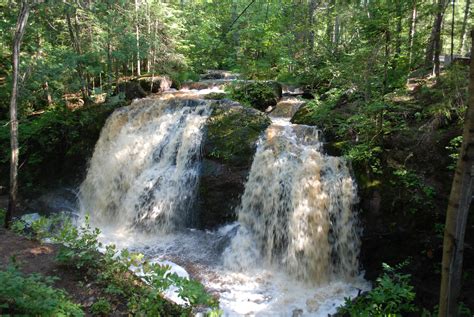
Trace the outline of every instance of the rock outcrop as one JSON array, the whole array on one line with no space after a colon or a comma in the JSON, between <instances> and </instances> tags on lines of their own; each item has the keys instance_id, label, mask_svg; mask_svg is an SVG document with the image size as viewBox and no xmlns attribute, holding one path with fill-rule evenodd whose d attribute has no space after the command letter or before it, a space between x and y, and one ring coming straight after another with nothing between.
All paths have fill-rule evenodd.
<instances>
[{"instance_id":1,"label":"rock outcrop","mask_svg":"<svg viewBox=\"0 0 474 317\"><path fill-rule=\"evenodd\" d=\"M199 189L200 227L209 228L233 220L235 216L234 210L240 201L240 197L243 192L246 179L251 166L258 138L270 123L269 117L258 111L227 100L215 102L213 112L207 122L207 137L203 147L203 156L202 169Z\"/></svg>"}]
</instances>

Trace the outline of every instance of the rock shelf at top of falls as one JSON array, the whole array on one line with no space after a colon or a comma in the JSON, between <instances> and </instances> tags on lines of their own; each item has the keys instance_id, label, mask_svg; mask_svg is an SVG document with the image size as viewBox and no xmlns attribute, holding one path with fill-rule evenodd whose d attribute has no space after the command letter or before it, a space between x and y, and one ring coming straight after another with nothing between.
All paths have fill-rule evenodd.
<instances>
[{"instance_id":1,"label":"rock shelf at top of falls","mask_svg":"<svg viewBox=\"0 0 474 317\"><path fill-rule=\"evenodd\" d=\"M169 91L155 97L138 100L113 112L103 129L80 192L81 209L84 213L90 211L93 224L102 228L102 241L141 252L152 261L174 261L191 270L220 300L225 313L230 316L245 314L287 316L297 311L312 316L326 316L348 296L355 296L359 289L366 289L367 285L358 275L358 260L359 244L357 218L353 208L357 198L354 182L343 159L325 155L321 145L321 133L316 127L290 124L289 118L303 102L293 97L286 97L276 106L271 121L265 113L227 100L202 100L203 95L221 90L214 89Z\"/></svg>"}]
</instances>

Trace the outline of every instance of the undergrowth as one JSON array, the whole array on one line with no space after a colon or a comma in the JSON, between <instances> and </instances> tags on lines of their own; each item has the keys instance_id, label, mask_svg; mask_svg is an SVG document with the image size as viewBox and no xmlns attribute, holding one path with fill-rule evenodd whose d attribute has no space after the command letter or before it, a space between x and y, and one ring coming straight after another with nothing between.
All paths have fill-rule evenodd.
<instances>
[{"instance_id":1,"label":"undergrowth","mask_svg":"<svg viewBox=\"0 0 474 317\"><path fill-rule=\"evenodd\" d=\"M219 316L218 302L214 297L207 293L203 285L196 281L181 277L174 273L169 272L172 267L148 262L142 254L130 252L126 249L118 251L114 244L105 246L97 240L100 233L99 229L91 227L87 216L83 225L78 227L73 224L70 219L62 215L49 218L42 217L31 224L31 230L26 234L31 238L47 239L61 246L55 260L62 266L78 271L89 280L92 280L100 285L106 295L121 297L126 301L129 313L134 315L149 316L190 315L193 310L198 308L210 310L214 316ZM163 292L172 286L176 287L179 297L185 301L186 305L182 307L170 302L163 297ZM96 302L91 310L94 314L103 315L110 310L105 298ZM18 231L25 230L25 226L17 221L12 224ZM102 254L97 250L103 250Z\"/></svg>"},{"instance_id":2,"label":"undergrowth","mask_svg":"<svg viewBox=\"0 0 474 317\"><path fill-rule=\"evenodd\" d=\"M79 305L72 302L69 298L65 291L52 287L55 278L51 277L44 277L38 274L24 275L15 266L10 266L5 270L0 271L0 315L19 315L42 316L84 316L84 313Z\"/></svg>"}]
</instances>

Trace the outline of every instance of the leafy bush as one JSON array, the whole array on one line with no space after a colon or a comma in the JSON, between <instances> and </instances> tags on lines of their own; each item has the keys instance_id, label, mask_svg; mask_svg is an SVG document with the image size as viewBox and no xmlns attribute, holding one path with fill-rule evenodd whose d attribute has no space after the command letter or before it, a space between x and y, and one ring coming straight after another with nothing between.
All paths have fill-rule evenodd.
<instances>
[{"instance_id":1,"label":"leafy bush","mask_svg":"<svg viewBox=\"0 0 474 317\"><path fill-rule=\"evenodd\" d=\"M449 152L449 157L451 158L451 162L448 166L449 171L450 170L455 170L457 162L459 158L460 149L462 144L463 138L462 134L461 136L454 137L454 138L450 140L449 144L446 148Z\"/></svg>"},{"instance_id":2,"label":"leafy bush","mask_svg":"<svg viewBox=\"0 0 474 317\"><path fill-rule=\"evenodd\" d=\"M179 296L189 303L190 307L201 305L208 307L218 307L218 302L206 292L204 288L199 282L183 278L169 273L170 267L147 262L142 254L132 253L127 250L118 251L114 245L106 246L104 254L100 255L98 251L103 245L97 240L101 230L90 226L88 217L86 217L85 224L78 228L69 221L58 219L54 221L62 221L62 229L57 233L52 233L52 240L62 245L56 259L62 264L93 273L94 278L105 287L106 293L122 296L130 299L128 305L131 312L141 315L165 315L172 311L179 311L180 309L166 301L162 296L163 291L173 285L178 288ZM131 267L142 268L143 272L141 279L130 271Z\"/></svg>"},{"instance_id":3,"label":"leafy bush","mask_svg":"<svg viewBox=\"0 0 474 317\"><path fill-rule=\"evenodd\" d=\"M112 307L108 300L103 298L99 298L90 308L91 313L96 316L109 316L112 310Z\"/></svg>"},{"instance_id":4,"label":"leafy bush","mask_svg":"<svg viewBox=\"0 0 474 317\"><path fill-rule=\"evenodd\" d=\"M43 277L37 274L25 276L14 267L10 266L4 271L0 271L0 314L22 314L34 316L85 316L79 305L73 303L64 291L56 289L51 286L54 281L52 277Z\"/></svg>"},{"instance_id":5,"label":"leafy bush","mask_svg":"<svg viewBox=\"0 0 474 317\"><path fill-rule=\"evenodd\" d=\"M417 310L413 302L415 298L414 288L410 284L410 275L406 274L402 274L398 272L405 264L399 265L393 268L384 263L383 266L384 272L382 276L377 279L376 287L367 293L354 299L347 298L344 306L339 309L339 313L351 316L363 317L366 316L401 316L406 313L414 312Z\"/></svg>"},{"instance_id":6,"label":"leafy bush","mask_svg":"<svg viewBox=\"0 0 474 317\"><path fill-rule=\"evenodd\" d=\"M99 255L98 250L102 245L97 239L101 231L98 228L92 229L89 223L88 217L86 217L85 225L78 228L71 223L71 221L66 221L63 225L63 229L53 237L55 241L60 242L61 246L57 256L58 262L65 265L74 266L78 269L93 269L99 266Z\"/></svg>"}]
</instances>

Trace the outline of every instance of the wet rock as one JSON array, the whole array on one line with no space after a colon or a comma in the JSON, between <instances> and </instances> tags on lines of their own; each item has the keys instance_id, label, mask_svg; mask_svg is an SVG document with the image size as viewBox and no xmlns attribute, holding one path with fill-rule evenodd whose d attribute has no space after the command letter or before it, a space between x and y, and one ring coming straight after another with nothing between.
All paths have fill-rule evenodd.
<instances>
[{"instance_id":1,"label":"wet rock","mask_svg":"<svg viewBox=\"0 0 474 317\"><path fill-rule=\"evenodd\" d=\"M271 114L272 117L277 117L290 118L294 116L294 115L304 103L304 101L298 99L293 97L284 97L275 107L272 111Z\"/></svg>"},{"instance_id":2,"label":"wet rock","mask_svg":"<svg viewBox=\"0 0 474 317\"><path fill-rule=\"evenodd\" d=\"M234 209L239 204L244 188L244 184L250 169L258 138L270 123L269 117L258 111L227 100L222 100L214 104L214 110L207 123L207 136L203 148L203 158L199 188L200 225L205 228L211 228L235 219Z\"/></svg>"},{"instance_id":3,"label":"wet rock","mask_svg":"<svg viewBox=\"0 0 474 317\"><path fill-rule=\"evenodd\" d=\"M303 312L304 313L302 309L294 309L292 312L292 317L298 317L303 316Z\"/></svg>"},{"instance_id":4,"label":"wet rock","mask_svg":"<svg viewBox=\"0 0 474 317\"><path fill-rule=\"evenodd\" d=\"M139 78L139 82L144 91L150 93L157 93L169 90L170 89L172 85L172 81L169 77L165 76L146 76L148 77L143 77Z\"/></svg>"},{"instance_id":5,"label":"wet rock","mask_svg":"<svg viewBox=\"0 0 474 317\"><path fill-rule=\"evenodd\" d=\"M48 215L62 213L74 214L78 211L77 202L77 195L75 191L69 188L60 188L43 194L37 198L30 200L25 202L25 209L33 211L39 211L43 214L47 214Z\"/></svg>"},{"instance_id":6,"label":"wet rock","mask_svg":"<svg viewBox=\"0 0 474 317\"><path fill-rule=\"evenodd\" d=\"M200 76L201 80L223 79L229 79L227 80L234 79L238 79L240 78L240 74L238 74L223 70L208 70L206 73Z\"/></svg>"},{"instance_id":7,"label":"wet rock","mask_svg":"<svg viewBox=\"0 0 474 317\"><path fill-rule=\"evenodd\" d=\"M234 84L232 90L232 97L242 102L244 102L261 111L265 111L269 107L274 107L277 103L282 97L282 85L275 81L246 81L244 82L239 82Z\"/></svg>"},{"instance_id":8,"label":"wet rock","mask_svg":"<svg viewBox=\"0 0 474 317\"><path fill-rule=\"evenodd\" d=\"M133 80L132 81L128 81L120 83L117 86L114 93L116 94L120 94L121 93L125 95L125 99L130 100L131 100L139 98L143 98L147 96L146 92L141 85L139 81Z\"/></svg>"},{"instance_id":9,"label":"wet rock","mask_svg":"<svg viewBox=\"0 0 474 317\"><path fill-rule=\"evenodd\" d=\"M226 98L229 96L225 93L219 93L213 92L215 93L211 93L204 96L204 99L211 100L221 100Z\"/></svg>"},{"instance_id":10,"label":"wet rock","mask_svg":"<svg viewBox=\"0 0 474 317\"><path fill-rule=\"evenodd\" d=\"M219 162L233 166L245 166L249 167L252 161L255 150L255 144L259 136L271 122L267 115L255 110L227 100L223 100L214 104L214 109L206 124L207 130L207 136L204 147L204 153L205 157Z\"/></svg>"}]
</instances>

